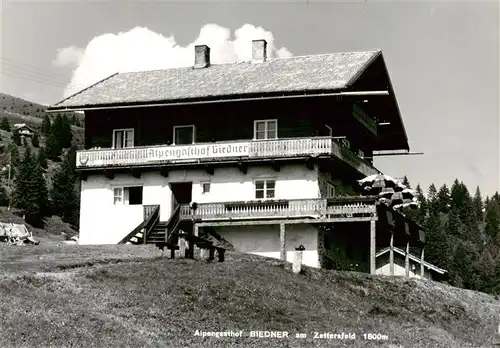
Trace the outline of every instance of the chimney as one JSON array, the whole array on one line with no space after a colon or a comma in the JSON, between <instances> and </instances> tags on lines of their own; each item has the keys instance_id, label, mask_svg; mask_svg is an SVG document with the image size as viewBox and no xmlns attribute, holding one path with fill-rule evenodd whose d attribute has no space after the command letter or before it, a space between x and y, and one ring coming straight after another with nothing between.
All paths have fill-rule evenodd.
<instances>
[{"instance_id":1,"label":"chimney","mask_svg":"<svg viewBox=\"0 0 500 348\"><path fill-rule=\"evenodd\" d=\"M263 39L259 39L261 40L252 40L252 63L261 63L267 60L267 42Z\"/></svg>"},{"instance_id":2,"label":"chimney","mask_svg":"<svg viewBox=\"0 0 500 348\"><path fill-rule=\"evenodd\" d=\"M206 45L196 45L195 48L195 63L194 68L205 68L209 66L210 66L210 48Z\"/></svg>"}]
</instances>

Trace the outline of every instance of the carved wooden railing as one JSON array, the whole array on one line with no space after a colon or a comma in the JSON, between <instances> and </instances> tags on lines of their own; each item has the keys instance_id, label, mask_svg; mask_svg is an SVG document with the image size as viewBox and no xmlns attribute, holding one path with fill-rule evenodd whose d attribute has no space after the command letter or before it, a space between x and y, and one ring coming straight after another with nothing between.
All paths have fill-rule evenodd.
<instances>
[{"instance_id":1,"label":"carved wooden railing","mask_svg":"<svg viewBox=\"0 0 500 348\"><path fill-rule=\"evenodd\" d=\"M324 199L305 199L303 200L285 200L263 201L233 202L211 203L204 203L198 204L196 211L192 212L189 205L181 205L180 218L184 220L194 219L195 220L214 220L239 219L274 218L323 217L343 217L347 218L360 215L372 216L376 214L376 206L370 202L337 203Z\"/></svg>"},{"instance_id":2,"label":"carved wooden railing","mask_svg":"<svg viewBox=\"0 0 500 348\"><path fill-rule=\"evenodd\" d=\"M174 145L146 146L122 149L96 149L77 151L76 160L76 168L88 168L115 167L137 165L154 165L180 163L196 163L200 161L207 161L252 159L263 158L261 159L305 156L330 155L346 161L353 162L349 150L330 137L309 137L305 138L294 138L267 140L245 141L234 141L187 145ZM379 172L370 163L358 157L356 165L366 175L376 174Z\"/></svg>"}]
</instances>

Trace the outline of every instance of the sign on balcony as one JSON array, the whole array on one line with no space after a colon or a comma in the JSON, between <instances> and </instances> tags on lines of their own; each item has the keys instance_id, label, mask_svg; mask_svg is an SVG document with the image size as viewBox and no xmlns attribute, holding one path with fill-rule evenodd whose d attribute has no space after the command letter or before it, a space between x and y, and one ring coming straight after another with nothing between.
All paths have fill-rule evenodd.
<instances>
[{"instance_id":1,"label":"sign on balcony","mask_svg":"<svg viewBox=\"0 0 500 348\"><path fill-rule=\"evenodd\" d=\"M93 150L81 152L77 153L78 161L77 166L93 166L135 164L143 164L165 162L178 162L189 161L210 158L248 157L250 151L248 142L240 143L199 144L191 145L163 146L157 146L149 147L93 151Z\"/></svg>"},{"instance_id":2,"label":"sign on balcony","mask_svg":"<svg viewBox=\"0 0 500 348\"><path fill-rule=\"evenodd\" d=\"M233 143L229 144L209 144L197 145L179 146L171 147L167 146L148 148L148 159L156 161L177 161L208 158L246 157L249 157L249 148L248 143Z\"/></svg>"}]
</instances>

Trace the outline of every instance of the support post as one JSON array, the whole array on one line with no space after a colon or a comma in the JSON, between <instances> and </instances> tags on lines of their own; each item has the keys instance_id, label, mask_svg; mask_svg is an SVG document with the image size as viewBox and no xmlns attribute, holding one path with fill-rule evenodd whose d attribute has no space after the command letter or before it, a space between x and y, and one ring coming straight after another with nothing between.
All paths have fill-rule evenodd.
<instances>
[{"instance_id":1,"label":"support post","mask_svg":"<svg viewBox=\"0 0 500 348\"><path fill-rule=\"evenodd\" d=\"M389 255L390 269L390 275L393 276L394 276L394 232L395 231L391 230L390 245Z\"/></svg>"},{"instance_id":2,"label":"support post","mask_svg":"<svg viewBox=\"0 0 500 348\"><path fill-rule=\"evenodd\" d=\"M284 261L286 261L286 234L285 225L286 224L282 223L280 225L280 259Z\"/></svg>"},{"instance_id":3,"label":"support post","mask_svg":"<svg viewBox=\"0 0 500 348\"><path fill-rule=\"evenodd\" d=\"M199 235L199 226L196 224L195 223L193 227L194 233L194 234L197 238Z\"/></svg>"},{"instance_id":4,"label":"support post","mask_svg":"<svg viewBox=\"0 0 500 348\"><path fill-rule=\"evenodd\" d=\"M405 276L408 277L409 277L410 274L409 273L409 240L406 244L405 257Z\"/></svg>"},{"instance_id":5,"label":"support post","mask_svg":"<svg viewBox=\"0 0 500 348\"><path fill-rule=\"evenodd\" d=\"M371 219L370 224L370 274L374 275L375 273L376 275L376 221Z\"/></svg>"},{"instance_id":6,"label":"support post","mask_svg":"<svg viewBox=\"0 0 500 348\"><path fill-rule=\"evenodd\" d=\"M421 251L420 264L420 274L421 278L424 278L424 273L425 275L424 268L424 249L426 248L422 247Z\"/></svg>"}]
</instances>

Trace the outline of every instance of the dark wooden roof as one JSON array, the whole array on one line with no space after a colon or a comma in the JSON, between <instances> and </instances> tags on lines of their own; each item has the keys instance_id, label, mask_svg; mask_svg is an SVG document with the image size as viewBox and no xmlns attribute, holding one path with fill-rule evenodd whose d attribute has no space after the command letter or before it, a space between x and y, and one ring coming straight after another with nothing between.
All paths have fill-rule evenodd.
<instances>
[{"instance_id":1,"label":"dark wooden roof","mask_svg":"<svg viewBox=\"0 0 500 348\"><path fill-rule=\"evenodd\" d=\"M125 106L136 106L158 104L173 104L183 102L202 102L244 98L256 99L264 97L298 95L375 90L389 90L391 96L377 99L373 104L373 109L368 110L371 116L384 117L378 121L388 121L392 125L380 128L377 150L409 149L407 137L381 50L361 52L350 52L291 57L287 58L270 58L261 63L241 62L222 64L213 64L205 68L184 67L180 68L114 74L63 100L48 108L48 111L61 111L80 110L88 108L96 109Z\"/></svg>"},{"instance_id":2,"label":"dark wooden roof","mask_svg":"<svg viewBox=\"0 0 500 348\"><path fill-rule=\"evenodd\" d=\"M118 104L155 102L218 97L285 92L291 92L340 90L352 83L373 59L380 55L382 51L371 51L367 52L358 52L314 55L285 58L272 58L260 63L242 62L222 64L214 64L206 68L196 69L192 67L115 74L55 104L50 108L70 108Z\"/></svg>"}]
</instances>

